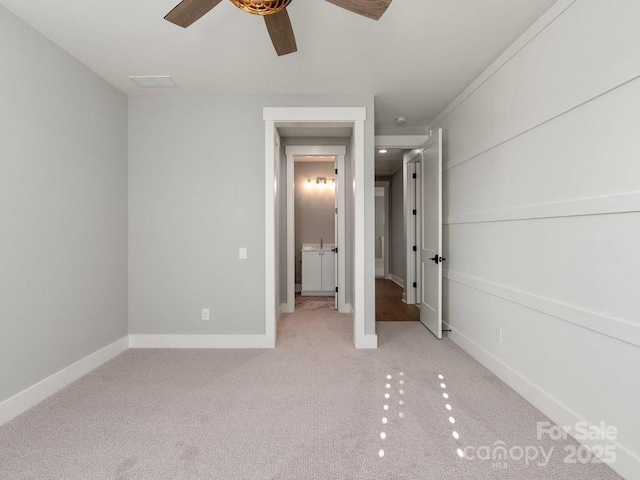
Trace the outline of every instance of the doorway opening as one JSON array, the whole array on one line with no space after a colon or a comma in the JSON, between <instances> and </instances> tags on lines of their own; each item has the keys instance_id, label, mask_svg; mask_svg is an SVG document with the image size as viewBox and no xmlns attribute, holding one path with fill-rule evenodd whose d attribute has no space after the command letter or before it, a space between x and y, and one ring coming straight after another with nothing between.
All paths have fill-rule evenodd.
<instances>
[{"instance_id":1,"label":"doorway opening","mask_svg":"<svg viewBox=\"0 0 640 480\"><path fill-rule=\"evenodd\" d=\"M367 109L362 107L310 108L267 107L262 111L265 122L265 246L265 334L275 348L277 340L277 323L281 313L295 309L295 263L288 260L295 257L295 235L290 233L295 221L287 221L296 214L291 208L292 203L287 201L290 192L294 194L293 171L289 172L289 156L336 156L339 165L341 158L348 161L344 169L339 166L336 184L338 203L343 193L347 207L341 210L338 205L338 223L344 222L345 228L337 228L338 309L352 315L353 341L356 348L377 348L377 338L375 332L367 331L366 320L366 309L373 310L373 289L366 286L371 279L366 274L370 267L373 274L373 254L370 265L368 260L369 244L373 228L365 219L367 181L365 177L365 122L367 118ZM311 143L286 142L287 128L324 130L338 128L348 129L341 152L312 151L308 150L335 147L336 143L316 141ZM317 133L311 137L328 137Z\"/></svg>"},{"instance_id":2,"label":"doorway opening","mask_svg":"<svg viewBox=\"0 0 640 480\"><path fill-rule=\"evenodd\" d=\"M405 262L404 201L404 148L378 148L376 155L375 209L375 246L376 278L375 282L376 304L376 321L418 321L420 312L417 306L407 304L405 291L407 287Z\"/></svg>"},{"instance_id":3,"label":"doorway opening","mask_svg":"<svg viewBox=\"0 0 640 480\"><path fill-rule=\"evenodd\" d=\"M284 146L286 162L286 254L286 271L280 271L281 281L286 278L282 302L282 313L291 313L295 311L296 297L334 297L334 307L341 313L351 313L347 297L347 274L349 251L347 247L348 210L346 205L345 180L346 176L345 168L347 149L346 145L288 145ZM318 138L307 135L317 134L351 135L351 129L314 131L313 127L279 128L284 139L282 143L319 142ZM335 137L323 137L326 142L341 140ZM308 137L293 137L294 133ZM343 142L348 143L347 137Z\"/></svg>"},{"instance_id":4,"label":"doorway opening","mask_svg":"<svg viewBox=\"0 0 640 480\"><path fill-rule=\"evenodd\" d=\"M345 146L286 146L288 179L287 206L288 210L287 223L287 262L288 266L287 279L287 298L286 311L292 313L301 301L311 300L315 297L331 297L334 308L346 313L344 294L346 251L344 243L345 231L343 181L339 172L344 168ZM289 301L295 297L293 304Z\"/></svg>"}]
</instances>

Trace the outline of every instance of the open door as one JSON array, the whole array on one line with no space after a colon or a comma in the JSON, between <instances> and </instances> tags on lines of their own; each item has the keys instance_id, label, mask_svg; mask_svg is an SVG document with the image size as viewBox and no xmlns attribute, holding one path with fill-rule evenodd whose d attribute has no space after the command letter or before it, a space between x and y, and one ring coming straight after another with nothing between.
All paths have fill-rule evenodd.
<instances>
[{"instance_id":1,"label":"open door","mask_svg":"<svg viewBox=\"0 0 640 480\"><path fill-rule=\"evenodd\" d=\"M420 266L420 281L418 282L420 290L420 314L421 322L438 338L442 338L442 263L445 259L440 256L442 251L442 129L439 129L426 143L423 150L421 164L421 185Z\"/></svg>"}]
</instances>

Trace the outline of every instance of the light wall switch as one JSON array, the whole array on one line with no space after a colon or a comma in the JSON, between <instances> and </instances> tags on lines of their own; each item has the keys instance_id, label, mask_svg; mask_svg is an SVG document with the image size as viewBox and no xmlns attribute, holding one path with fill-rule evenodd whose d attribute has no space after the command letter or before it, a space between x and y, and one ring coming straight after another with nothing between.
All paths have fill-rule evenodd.
<instances>
[{"instance_id":1,"label":"light wall switch","mask_svg":"<svg viewBox=\"0 0 640 480\"><path fill-rule=\"evenodd\" d=\"M239 248L239 259L243 260L246 259L247 259L247 249L245 248Z\"/></svg>"},{"instance_id":2,"label":"light wall switch","mask_svg":"<svg viewBox=\"0 0 640 480\"><path fill-rule=\"evenodd\" d=\"M502 343L502 332L501 328L495 328L495 341L498 343Z\"/></svg>"},{"instance_id":3,"label":"light wall switch","mask_svg":"<svg viewBox=\"0 0 640 480\"><path fill-rule=\"evenodd\" d=\"M205 321L209 321L210 319L210 309L206 308L203 308L202 311L202 320Z\"/></svg>"}]
</instances>

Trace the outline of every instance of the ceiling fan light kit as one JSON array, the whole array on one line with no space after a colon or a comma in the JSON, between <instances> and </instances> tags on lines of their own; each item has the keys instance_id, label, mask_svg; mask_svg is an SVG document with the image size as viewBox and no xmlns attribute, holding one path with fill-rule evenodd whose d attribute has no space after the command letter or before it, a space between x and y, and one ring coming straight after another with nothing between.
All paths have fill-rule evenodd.
<instances>
[{"instance_id":1,"label":"ceiling fan light kit","mask_svg":"<svg viewBox=\"0 0 640 480\"><path fill-rule=\"evenodd\" d=\"M291 1L292 0L231 0L234 5L246 12L251 14L264 16L274 14L279 12L286 8Z\"/></svg>"},{"instance_id":2,"label":"ceiling fan light kit","mask_svg":"<svg viewBox=\"0 0 640 480\"><path fill-rule=\"evenodd\" d=\"M263 16L271 39L278 56L286 55L297 51L295 37L289 16L286 9L292 0L230 0L234 5L245 12L256 15ZM188 27L218 5L223 0L183 0L165 16L166 20L184 28ZM375 20L379 20L393 0L327 0L328 2L352 12Z\"/></svg>"}]
</instances>

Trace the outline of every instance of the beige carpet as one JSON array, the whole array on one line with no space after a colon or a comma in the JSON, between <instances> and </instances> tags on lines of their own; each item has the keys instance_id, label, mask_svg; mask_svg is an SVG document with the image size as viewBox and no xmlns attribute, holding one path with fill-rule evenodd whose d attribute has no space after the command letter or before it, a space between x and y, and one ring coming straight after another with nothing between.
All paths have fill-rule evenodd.
<instances>
[{"instance_id":1,"label":"beige carpet","mask_svg":"<svg viewBox=\"0 0 640 480\"><path fill-rule=\"evenodd\" d=\"M536 439L536 422L546 418L450 341L437 341L419 322L378 322L380 348L375 351L356 351L351 345L351 319L326 308L297 311L280 322L278 347L273 350L130 350L0 429L0 479L129 480L250 479L421 479L614 479L619 478L604 464L564 464L566 442ZM493 446L503 441L509 449L516 447L554 448L549 463L539 467L542 457L532 461L508 459L502 462L458 458L458 448ZM453 438L454 428L461 438Z\"/></svg>"}]
</instances>

